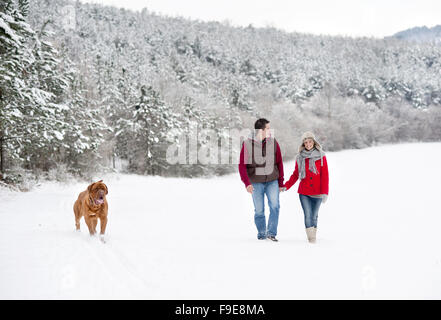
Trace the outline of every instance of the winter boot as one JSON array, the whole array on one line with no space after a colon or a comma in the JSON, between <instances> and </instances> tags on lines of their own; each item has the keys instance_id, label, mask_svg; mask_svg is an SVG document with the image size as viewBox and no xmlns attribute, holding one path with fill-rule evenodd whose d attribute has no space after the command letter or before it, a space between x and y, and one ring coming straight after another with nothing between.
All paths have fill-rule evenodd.
<instances>
[{"instance_id":1,"label":"winter boot","mask_svg":"<svg viewBox=\"0 0 441 320\"><path fill-rule=\"evenodd\" d=\"M306 228L306 232L308 240L311 243L315 243L316 240L315 235L315 228L313 227L308 227L310 228Z\"/></svg>"}]
</instances>

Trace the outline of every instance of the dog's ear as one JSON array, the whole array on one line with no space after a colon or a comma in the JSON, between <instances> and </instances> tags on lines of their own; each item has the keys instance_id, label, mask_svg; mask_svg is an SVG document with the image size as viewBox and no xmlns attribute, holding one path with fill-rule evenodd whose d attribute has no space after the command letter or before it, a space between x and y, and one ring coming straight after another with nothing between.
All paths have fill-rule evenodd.
<instances>
[{"instance_id":1,"label":"dog's ear","mask_svg":"<svg viewBox=\"0 0 441 320\"><path fill-rule=\"evenodd\" d=\"M106 185L106 184L103 183L104 186L106 190L106 196L108 193L108 189Z\"/></svg>"},{"instance_id":2,"label":"dog's ear","mask_svg":"<svg viewBox=\"0 0 441 320\"><path fill-rule=\"evenodd\" d=\"M88 187L88 189L87 189L89 193L92 192L92 188L95 183L91 183Z\"/></svg>"},{"instance_id":3,"label":"dog's ear","mask_svg":"<svg viewBox=\"0 0 441 320\"><path fill-rule=\"evenodd\" d=\"M103 180L99 180L97 183L103 182Z\"/></svg>"}]
</instances>

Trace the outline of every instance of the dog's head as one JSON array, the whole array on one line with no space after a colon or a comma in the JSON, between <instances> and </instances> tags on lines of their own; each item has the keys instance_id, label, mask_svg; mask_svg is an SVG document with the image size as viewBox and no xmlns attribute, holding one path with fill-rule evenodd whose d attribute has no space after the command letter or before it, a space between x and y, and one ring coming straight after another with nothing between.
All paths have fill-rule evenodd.
<instances>
[{"instance_id":1,"label":"dog's head","mask_svg":"<svg viewBox=\"0 0 441 320\"><path fill-rule=\"evenodd\" d=\"M105 197L108 193L108 189L106 185L102 182L104 180L100 180L89 185L88 188L89 195L94 205L100 205L104 203Z\"/></svg>"}]
</instances>

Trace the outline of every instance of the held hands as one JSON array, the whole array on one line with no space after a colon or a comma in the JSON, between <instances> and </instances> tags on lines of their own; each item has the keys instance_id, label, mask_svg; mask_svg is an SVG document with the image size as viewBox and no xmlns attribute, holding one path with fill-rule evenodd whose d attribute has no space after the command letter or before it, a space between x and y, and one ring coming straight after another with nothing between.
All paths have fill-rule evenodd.
<instances>
[{"instance_id":1,"label":"held hands","mask_svg":"<svg viewBox=\"0 0 441 320\"><path fill-rule=\"evenodd\" d=\"M247 192L252 194L254 190L253 186L251 184L246 187ZM283 192L286 191L287 188L285 187L279 187L279 192Z\"/></svg>"}]
</instances>

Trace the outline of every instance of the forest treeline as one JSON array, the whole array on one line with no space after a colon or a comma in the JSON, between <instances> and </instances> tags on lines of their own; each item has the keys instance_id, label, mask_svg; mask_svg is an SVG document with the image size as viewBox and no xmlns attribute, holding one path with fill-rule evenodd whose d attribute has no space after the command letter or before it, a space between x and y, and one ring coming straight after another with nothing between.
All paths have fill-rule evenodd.
<instances>
[{"instance_id":1,"label":"forest treeline","mask_svg":"<svg viewBox=\"0 0 441 320\"><path fill-rule=\"evenodd\" d=\"M252 128L254 121L261 116L269 119L281 145L285 160L294 158L302 131L313 130L327 151L366 147L382 143L422 141L441 141L441 47L439 43L413 43L391 38L384 39L325 36L285 32L274 28L234 27L227 23L207 22L160 15L147 9L137 12L113 7L67 0L3 0L0 4L0 154L1 180L5 183L18 184L30 177L47 177L57 179L73 176L89 177L99 172L116 170L140 174L191 177L230 173L237 167L232 164L169 164L165 155L170 144L179 143L179 136L190 134L190 128L208 129L218 134L214 139L199 139L197 145L229 148L231 158L237 157L238 147L218 143L228 129Z\"/></svg>"}]
</instances>

